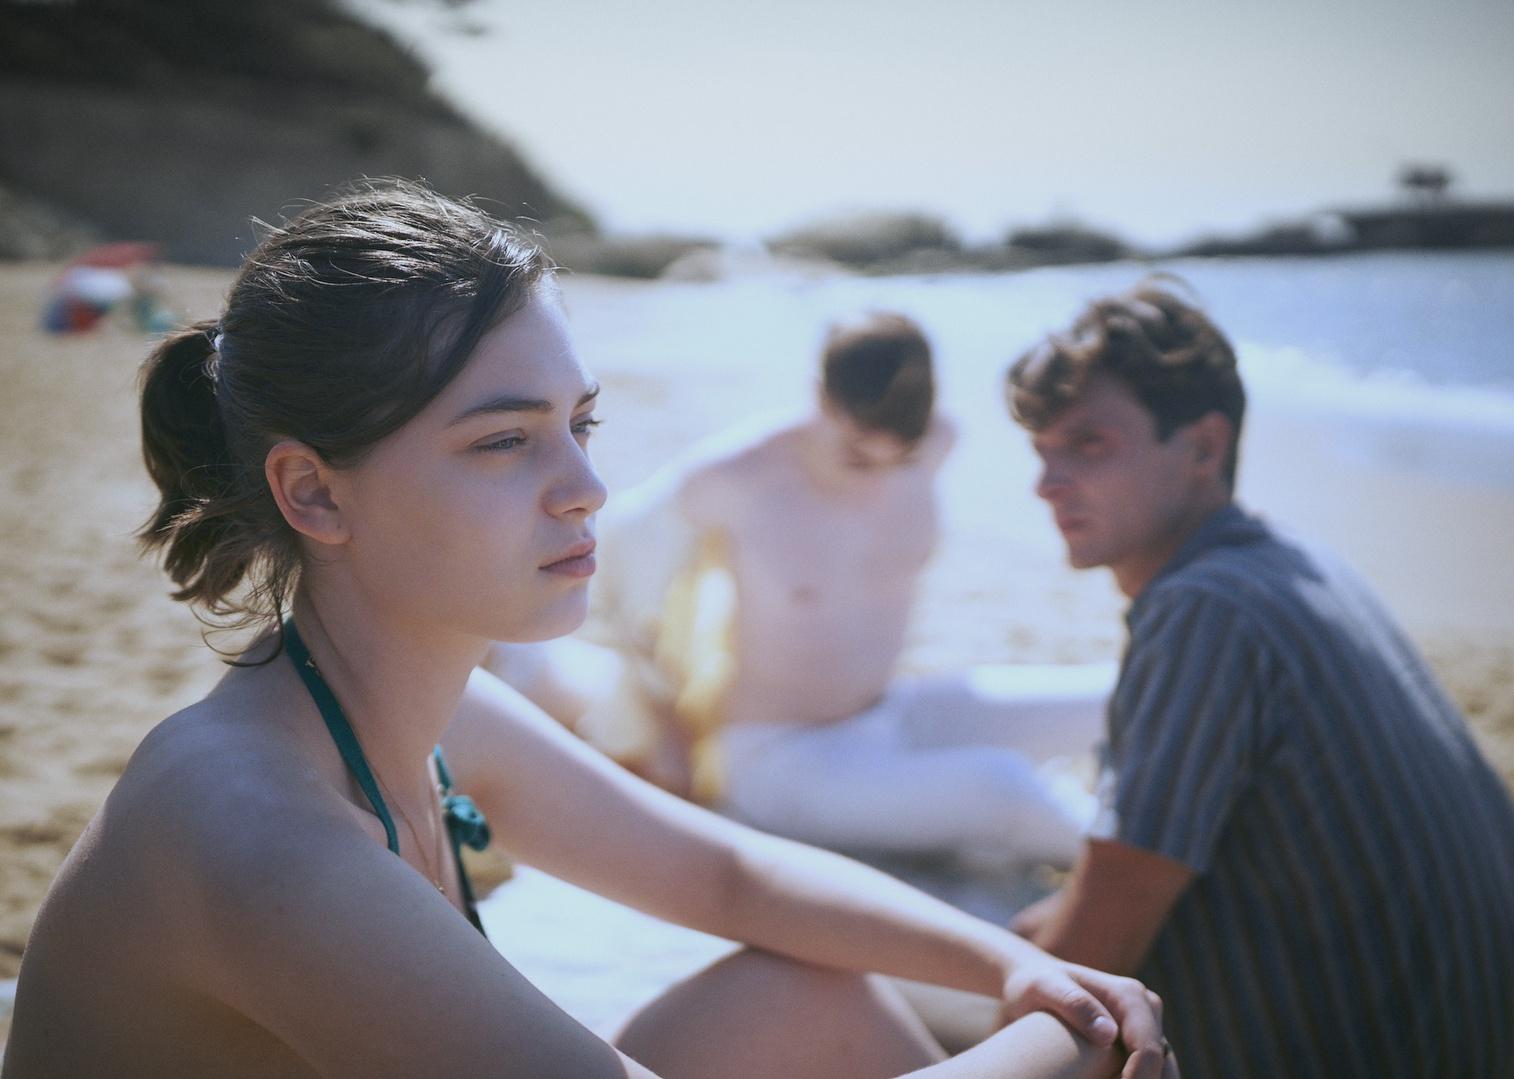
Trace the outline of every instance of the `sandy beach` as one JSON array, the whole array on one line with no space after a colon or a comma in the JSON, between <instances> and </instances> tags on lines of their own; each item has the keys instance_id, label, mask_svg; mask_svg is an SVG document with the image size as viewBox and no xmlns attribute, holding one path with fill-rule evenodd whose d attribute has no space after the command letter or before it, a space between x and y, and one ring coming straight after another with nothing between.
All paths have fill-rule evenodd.
<instances>
[{"instance_id":1,"label":"sandy beach","mask_svg":"<svg viewBox=\"0 0 1514 1079\"><path fill-rule=\"evenodd\" d=\"M0 978L14 978L38 903L65 855L150 726L207 691L219 669L191 612L167 598L167 578L139 556L132 536L153 502L137 445L135 375L149 343L122 324L71 339L49 337L36 328L40 300L55 266L0 265ZM1405 467L1330 458L1322 424L1259 408L1243 457L1248 501L1317 535L1362 568L1406 621L1503 775L1514 784L1514 581L1506 551L1514 536L1514 493L1447 481ZM577 277L565 289L583 353L605 386L605 425L596 451L612 491L644 476L670 453L752 410L795 404L808 392L814 333L835 304L855 297L803 282L753 292L734 286L684 286L669 304L648 299L668 287ZM1103 574L1075 575L1061 566L1055 538L1028 495L1031 460L985 387L947 383L945 396L970 433L944 481L949 508L947 541L928 576L907 665L933 670L976 662L1108 660L1119 654L1121 602ZM228 272L172 267L166 274L172 306L193 318L218 312ZM795 318L752 342L741 337L741 319L774 302L790 303ZM701 366L698 358L761 349L773 357L743 380L729 378L730 366ZM703 318L681 335L677 318L696 308Z\"/></svg>"}]
</instances>

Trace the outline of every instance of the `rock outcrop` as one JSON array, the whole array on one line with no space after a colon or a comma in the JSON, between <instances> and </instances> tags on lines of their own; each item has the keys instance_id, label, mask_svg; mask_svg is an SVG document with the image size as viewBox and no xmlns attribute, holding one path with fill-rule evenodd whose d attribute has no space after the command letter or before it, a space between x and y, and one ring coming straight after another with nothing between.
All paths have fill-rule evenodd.
<instances>
[{"instance_id":1,"label":"rock outcrop","mask_svg":"<svg viewBox=\"0 0 1514 1079\"><path fill-rule=\"evenodd\" d=\"M350 15L331 0L262 0L244 4L190 0L84 0L0 4L0 185L112 238L154 239L172 261L234 265L254 242L251 219L276 220L286 209L357 176L421 176L446 193L479 195L503 215L593 231L588 215L549 187L508 143L480 128L428 88L429 71L388 35Z\"/></svg>"}]
</instances>

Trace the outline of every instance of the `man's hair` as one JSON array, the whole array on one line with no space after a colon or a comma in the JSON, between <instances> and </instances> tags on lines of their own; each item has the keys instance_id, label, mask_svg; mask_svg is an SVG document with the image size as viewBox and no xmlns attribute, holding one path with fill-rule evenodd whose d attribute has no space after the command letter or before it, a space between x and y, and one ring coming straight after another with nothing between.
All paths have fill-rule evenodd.
<instances>
[{"instance_id":1,"label":"man's hair","mask_svg":"<svg viewBox=\"0 0 1514 1079\"><path fill-rule=\"evenodd\" d=\"M919 441L928 428L934 401L931 346L918 325L906 316L889 312L870 312L862 316L833 326L827 334L822 353L823 387L825 396L863 429L892 433L909 446Z\"/></svg>"},{"instance_id":2,"label":"man's hair","mask_svg":"<svg viewBox=\"0 0 1514 1079\"><path fill-rule=\"evenodd\" d=\"M1146 278L1127 292L1092 302L1076 319L1067 333L1051 335L1020 356L1007 371L1006 394L1014 420L1032 431L1041 430L1080 397L1093 375L1106 374L1121 380L1154 418L1158 441L1213 411L1229 418L1234 429L1225 464L1225 481L1233 488L1245 398L1232 344L1197 305L1179 293L1187 283L1169 274Z\"/></svg>"}]
</instances>

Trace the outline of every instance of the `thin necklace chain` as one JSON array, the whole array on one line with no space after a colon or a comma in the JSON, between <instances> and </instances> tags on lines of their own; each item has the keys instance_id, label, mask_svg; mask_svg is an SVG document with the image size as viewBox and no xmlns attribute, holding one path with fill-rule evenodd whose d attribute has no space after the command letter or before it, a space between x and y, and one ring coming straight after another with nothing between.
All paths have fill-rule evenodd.
<instances>
[{"instance_id":1,"label":"thin necklace chain","mask_svg":"<svg viewBox=\"0 0 1514 1079\"><path fill-rule=\"evenodd\" d=\"M374 770L374 775L394 806L398 810L410 833L415 847L423 862L423 874L427 876L441 894L446 895L447 890L442 880L445 857L441 844L441 830L437 823L437 809L439 804L440 790L439 784L434 785L438 796L431 804L427 817L431 839L431 851L435 856L436 870L432 872L430 860L426 855L426 845L421 843L418 833L409 814Z\"/></svg>"},{"instance_id":2,"label":"thin necklace chain","mask_svg":"<svg viewBox=\"0 0 1514 1079\"><path fill-rule=\"evenodd\" d=\"M447 889L442 880L442 873L446 861L441 842L441 830L437 823L437 808L440 803L442 789L439 781L433 781L430 785L435 789L436 797L427 816L432 838L431 850L435 857L436 871L432 870L430 860L426 855L426 845L421 843L418 832L403 805L383 781L376 768L370 762L369 767L382 791L388 798L388 802L398 810L412 837L413 844L423 863L422 872L442 895L447 895ZM305 664L324 681L324 677L312 657L306 657ZM362 751L361 740L353 728L352 735ZM427 769L430 779L430 764L428 760Z\"/></svg>"}]
</instances>

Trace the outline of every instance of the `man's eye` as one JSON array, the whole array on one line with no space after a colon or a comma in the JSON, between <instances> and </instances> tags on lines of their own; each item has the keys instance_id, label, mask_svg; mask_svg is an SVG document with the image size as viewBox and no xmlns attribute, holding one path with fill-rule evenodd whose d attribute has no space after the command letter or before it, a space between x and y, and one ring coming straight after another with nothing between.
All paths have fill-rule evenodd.
<instances>
[{"instance_id":1,"label":"man's eye","mask_svg":"<svg viewBox=\"0 0 1514 1079\"><path fill-rule=\"evenodd\" d=\"M599 426L603 421L597 418L591 416L576 420L572 425L572 429L575 434L587 435L591 433L593 429Z\"/></svg>"}]
</instances>

